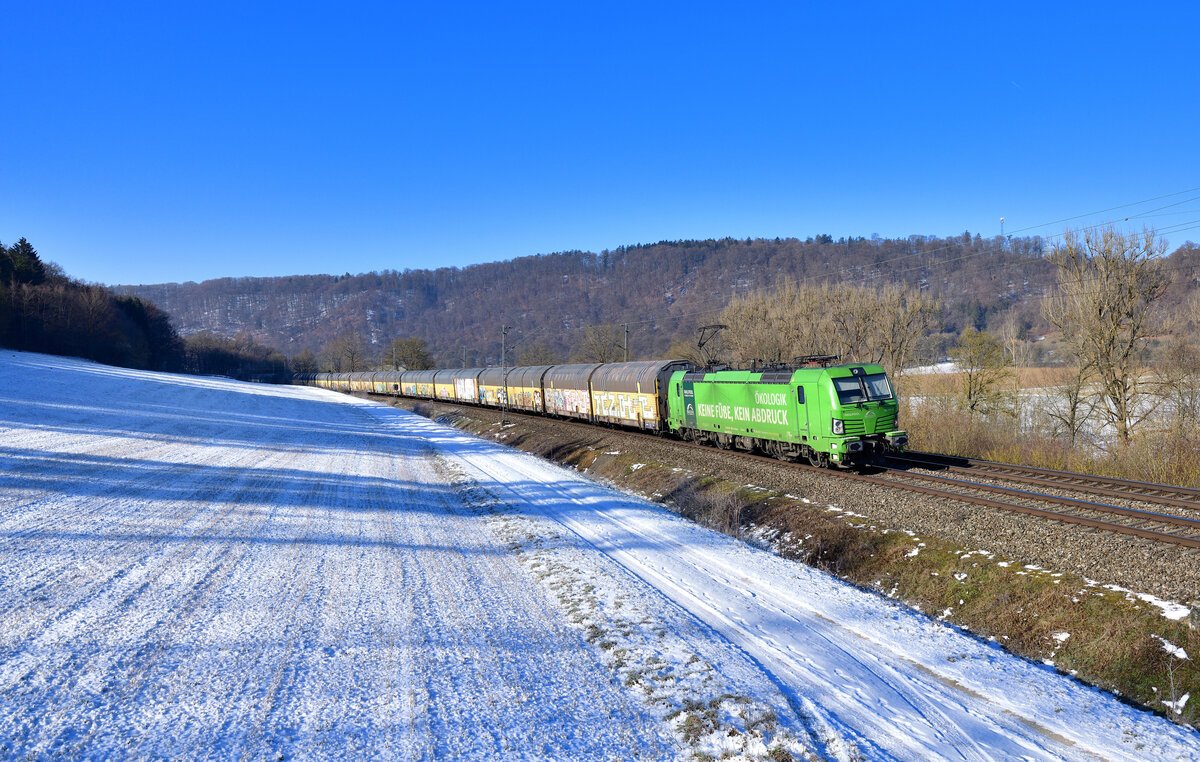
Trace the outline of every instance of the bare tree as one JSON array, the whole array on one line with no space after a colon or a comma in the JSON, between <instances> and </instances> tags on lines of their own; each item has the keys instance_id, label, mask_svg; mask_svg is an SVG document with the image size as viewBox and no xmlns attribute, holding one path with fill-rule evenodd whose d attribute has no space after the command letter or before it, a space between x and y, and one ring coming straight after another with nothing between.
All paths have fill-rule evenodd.
<instances>
[{"instance_id":1,"label":"bare tree","mask_svg":"<svg viewBox=\"0 0 1200 762\"><path fill-rule=\"evenodd\" d=\"M667 350L667 358L685 360L699 367L704 367L711 364L719 365L728 362L727 355L719 338L708 343L702 349L696 340L690 340L680 339L673 342Z\"/></svg>"},{"instance_id":2,"label":"bare tree","mask_svg":"<svg viewBox=\"0 0 1200 762\"><path fill-rule=\"evenodd\" d=\"M1016 315L1010 311L1004 318L995 337L1002 343L1005 351L1014 367L1027 367L1031 361L1031 352L1029 343L1021 338L1023 329Z\"/></svg>"},{"instance_id":3,"label":"bare tree","mask_svg":"<svg viewBox=\"0 0 1200 762\"><path fill-rule=\"evenodd\" d=\"M366 370L369 365L366 346L360 334L352 331L341 335L325 346L322 351L322 358L327 369L334 372L352 372Z\"/></svg>"},{"instance_id":4,"label":"bare tree","mask_svg":"<svg viewBox=\"0 0 1200 762\"><path fill-rule=\"evenodd\" d=\"M1193 333L1200 333L1200 291L1193 291L1190 296L1186 299L1183 306L1182 315L1184 320L1188 321L1187 328L1190 328Z\"/></svg>"},{"instance_id":5,"label":"bare tree","mask_svg":"<svg viewBox=\"0 0 1200 762\"><path fill-rule=\"evenodd\" d=\"M600 363L617 362L623 360L624 352L622 341L622 331L616 325L597 325L585 327L583 338L576 352L576 358L583 362Z\"/></svg>"},{"instance_id":6,"label":"bare tree","mask_svg":"<svg viewBox=\"0 0 1200 762\"><path fill-rule=\"evenodd\" d=\"M1159 374L1160 396L1168 402L1171 422L1181 430L1195 427L1200 420L1200 349L1194 341L1177 335L1169 344L1159 363Z\"/></svg>"},{"instance_id":7,"label":"bare tree","mask_svg":"<svg viewBox=\"0 0 1200 762\"><path fill-rule=\"evenodd\" d=\"M385 369L394 370L406 369L411 370L425 370L434 368L434 362L424 340L417 337L400 337L393 340L381 359L381 363Z\"/></svg>"},{"instance_id":8,"label":"bare tree","mask_svg":"<svg viewBox=\"0 0 1200 762\"><path fill-rule=\"evenodd\" d=\"M1161 261L1166 244L1147 228L1140 234L1122 234L1112 226L1098 230L1087 229L1082 236L1070 230L1047 257L1058 267L1057 290L1044 301L1043 312L1048 321L1062 332L1080 367L1091 367L1099 384L1102 404L1098 408L1113 429L1119 446L1129 444L1135 426L1150 412L1152 405L1145 392L1139 351L1153 324L1151 308L1170 283Z\"/></svg>"},{"instance_id":9,"label":"bare tree","mask_svg":"<svg viewBox=\"0 0 1200 762\"><path fill-rule=\"evenodd\" d=\"M1097 400L1086 393L1091 380L1091 366L1076 364L1071 373L1063 384L1055 386L1047 396L1042 410L1051 421L1051 432L1054 437L1067 439L1073 449L1095 411Z\"/></svg>"},{"instance_id":10,"label":"bare tree","mask_svg":"<svg viewBox=\"0 0 1200 762\"><path fill-rule=\"evenodd\" d=\"M780 362L804 355L832 353L850 360L880 363L893 373L899 372L915 357L917 344L927 332L937 312L937 305L918 291L900 286L889 286L879 290L845 284L816 286L786 284L768 294L757 294L735 299L721 316L721 322L730 325L725 334L733 362Z\"/></svg>"},{"instance_id":11,"label":"bare tree","mask_svg":"<svg viewBox=\"0 0 1200 762\"><path fill-rule=\"evenodd\" d=\"M872 302L875 310L870 350L872 359L882 365L893 375L900 375L916 357L918 344L931 328L939 311L938 303L917 290L897 285L889 285L880 290Z\"/></svg>"},{"instance_id":12,"label":"bare tree","mask_svg":"<svg viewBox=\"0 0 1200 762\"><path fill-rule=\"evenodd\" d=\"M310 350L306 348L294 355L291 361L291 370L295 373L316 373L319 369L317 359Z\"/></svg>"},{"instance_id":13,"label":"bare tree","mask_svg":"<svg viewBox=\"0 0 1200 762\"><path fill-rule=\"evenodd\" d=\"M530 345L521 350L517 357L517 364L523 366L553 365L560 363L560 355L548 343L539 342Z\"/></svg>"},{"instance_id":14,"label":"bare tree","mask_svg":"<svg viewBox=\"0 0 1200 762\"><path fill-rule=\"evenodd\" d=\"M962 335L950 355L960 370L962 380L961 395L963 405L971 415L991 415L997 413L1008 415L1013 413L1013 394L1006 386L1012 372L1011 363L1000 341L986 332L968 328Z\"/></svg>"},{"instance_id":15,"label":"bare tree","mask_svg":"<svg viewBox=\"0 0 1200 762\"><path fill-rule=\"evenodd\" d=\"M801 355L831 352L834 331L828 316L828 310L818 309L818 301L824 297L822 288L784 284L771 293L761 293L735 298L722 314L719 321L729 326L723 335L732 362L744 364L754 362L764 363L781 362Z\"/></svg>"}]
</instances>

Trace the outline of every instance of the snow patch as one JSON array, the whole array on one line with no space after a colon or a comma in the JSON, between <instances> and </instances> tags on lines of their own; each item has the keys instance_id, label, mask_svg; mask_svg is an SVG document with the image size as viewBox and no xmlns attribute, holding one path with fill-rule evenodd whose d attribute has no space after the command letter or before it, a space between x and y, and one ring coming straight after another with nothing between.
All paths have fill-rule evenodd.
<instances>
[{"instance_id":1,"label":"snow patch","mask_svg":"<svg viewBox=\"0 0 1200 762\"><path fill-rule=\"evenodd\" d=\"M1175 645L1163 637L1156 635L1150 636L1159 641L1164 651L1172 656L1181 660L1190 660L1184 649Z\"/></svg>"},{"instance_id":2,"label":"snow patch","mask_svg":"<svg viewBox=\"0 0 1200 762\"><path fill-rule=\"evenodd\" d=\"M1137 593L1129 589L1113 584L1103 584L1101 588L1124 594L1127 600L1132 601L1136 599L1160 609L1162 616L1168 620L1179 621L1189 616L1191 610L1188 606L1175 602L1164 600L1153 595L1145 593ZM1090 580L1085 580L1090 584L1098 584Z\"/></svg>"},{"instance_id":3,"label":"snow patch","mask_svg":"<svg viewBox=\"0 0 1200 762\"><path fill-rule=\"evenodd\" d=\"M1190 693L1184 693L1178 700L1174 701L1162 700L1161 703L1168 708L1172 710L1177 714L1181 714L1190 697Z\"/></svg>"}]
</instances>

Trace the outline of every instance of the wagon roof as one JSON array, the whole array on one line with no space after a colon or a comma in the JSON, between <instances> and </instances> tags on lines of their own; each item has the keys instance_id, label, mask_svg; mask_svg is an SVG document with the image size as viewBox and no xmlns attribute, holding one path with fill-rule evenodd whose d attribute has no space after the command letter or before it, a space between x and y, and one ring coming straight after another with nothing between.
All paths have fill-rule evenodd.
<instances>
[{"instance_id":1,"label":"wagon roof","mask_svg":"<svg viewBox=\"0 0 1200 762\"><path fill-rule=\"evenodd\" d=\"M508 378L508 385L519 387L541 387L544 374L553 366L549 365L543 365L539 366L524 366L513 368Z\"/></svg>"},{"instance_id":2,"label":"wagon roof","mask_svg":"<svg viewBox=\"0 0 1200 762\"><path fill-rule=\"evenodd\" d=\"M478 380L480 384L485 384L491 386L500 386L505 384L507 376L512 369L511 367L490 367L484 369L479 375Z\"/></svg>"},{"instance_id":3,"label":"wagon roof","mask_svg":"<svg viewBox=\"0 0 1200 762\"><path fill-rule=\"evenodd\" d=\"M656 360L635 362L604 364L597 369L591 379L593 389L608 391L653 393L655 389L655 381L662 374L691 367L688 362L680 360Z\"/></svg>"},{"instance_id":4,"label":"wagon roof","mask_svg":"<svg viewBox=\"0 0 1200 762\"><path fill-rule=\"evenodd\" d=\"M546 371L543 382L547 386L553 386L557 388L564 388L587 389L589 381L594 371L602 366L599 364L568 364L553 366Z\"/></svg>"}]
</instances>

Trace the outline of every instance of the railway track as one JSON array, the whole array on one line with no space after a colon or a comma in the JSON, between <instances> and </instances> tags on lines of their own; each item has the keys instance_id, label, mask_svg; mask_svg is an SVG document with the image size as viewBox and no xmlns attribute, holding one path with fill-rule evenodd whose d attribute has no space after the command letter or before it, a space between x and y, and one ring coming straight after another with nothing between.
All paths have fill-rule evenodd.
<instances>
[{"instance_id":1,"label":"railway track","mask_svg":"<svg viewBox=\"0 0 1200 762\"><path fill-rule=\"evenodd\" d=\"M1191 517L1126 507L1009 487L889 468L885 468L886 473L900 478L945 485L947 489L935 490L928 493L969 502L1109 531L1133 535L1192 548L1200 548L1200 517ZM1022 502L1003 501L980 497L971 493L999 494ZM1036 503L1065 507L1068 511L1037 508Z\"/></svg>"},{"instance_id":2,"label":"railway track","mask_svg":"<svg viewBox=\"0 0 1200 762\"><path fill-rule=\"evenodd\" d=\"M875 472L833 471L803 463L781 460L768 456L731 449L722 451L733 457L769 462L784 467L815 471L833 476L970 504L979 505L1103 531L1134 536L1192 549L1200 549L1200 502L1173 495L1154 495L1159 499L1187 503L1176 507L1185 507L1198 512L1195 518L1077 499L1051 494L923 473L892 467L879 467ZM508 418L529 418L537 420L555 420L564 426L596 431L596 426L584 422L535 416L509 410ZM1017 481L1040 479L1058 489L1080 489L1062 481L1054 482L1047 477L1016 473ZM972 473L972 466L958 464L934 463L926 459L921 468L955 468ZM612 429L626 435L661 442L663 437L627 429ZM675 446L713 452L713 447L673 439ZM974 474L989 479L1012 478L980 467ZM1120 493L1123 499L1147 502L1148 493ZM1163 490L1189 490L1168 485L1145 485ZM1110 489L1111 480L1107 480L1097 488ZM1089 478L1084 475L1064 474L1063 476ZM1027 469L1052 474L1059 473L1036 469ZM928 458L928 454L920 453L920 458ZM1056 507L1039 507L1039 503ZM1019 472L1023 467L1012 466Z\"/></svg>"},{"instance_id":3,"label":"railway track","mask_svg":"<svg viewBox=\"0 0 1200 762\"><path fill-rule=\"evenodd\" d=\"M1154 504L1167 505L1200 512L1200 489L1194 488L1077 473L967 458L910 451L902 455L889 457L889 462L931 470L980 476L985 474L1008 481L1069 490Z\"/></svg>"}]
</instances>

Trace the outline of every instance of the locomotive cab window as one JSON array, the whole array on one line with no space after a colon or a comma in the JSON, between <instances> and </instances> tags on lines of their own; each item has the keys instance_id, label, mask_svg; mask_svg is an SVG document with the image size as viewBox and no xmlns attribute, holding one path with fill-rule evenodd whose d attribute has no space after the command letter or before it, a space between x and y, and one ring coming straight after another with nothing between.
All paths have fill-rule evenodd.
<instances>
[{"instance_id":1,"label":"locomotive cab window","mask_svg":"<svg viewBox=\"0 0 1200 762\"><path fill-rule=\"evenodd\" d=\"M844 405L860 403L860 402L891 399L893 395L891 387L885 373L866 375L832 379L840 403Z\"/></svg>"},{"instance_id":2,"label":"locomotive cab window","mask_svg":"<svg viewBox=\"0 0 1200 762\"><path fill-rule=\"evenodd\" d=\"M805 404L805 395L803 386L797 386L797 398L798 404Z\"/></svg>"}]
</instances>

